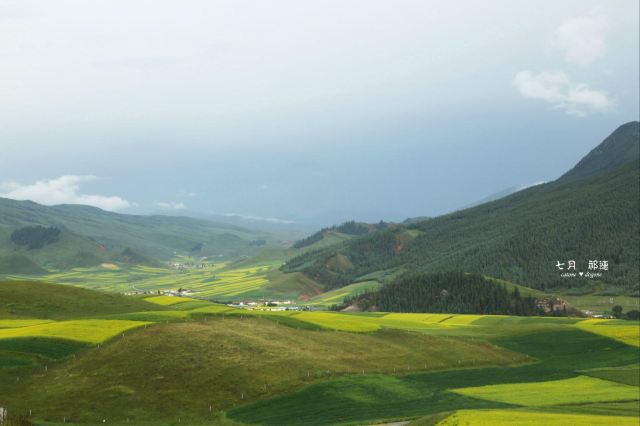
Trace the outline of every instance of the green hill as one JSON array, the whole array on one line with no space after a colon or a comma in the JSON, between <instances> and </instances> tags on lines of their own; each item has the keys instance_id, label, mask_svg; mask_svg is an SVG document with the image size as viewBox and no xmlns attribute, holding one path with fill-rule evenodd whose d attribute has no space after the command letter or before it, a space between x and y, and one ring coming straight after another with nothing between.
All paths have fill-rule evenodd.
<instances>
[{"instance_id":1,"label":"green hill","mask_svg":"<svg viewBox=\"0 0 640 426\"><path fill-rule=\"evenodd\" d=\"M349 239L355 236L365 235L380 229L385 229L391 225L387 223L383 222L376 224L369 224L361 222L348 221L338 225L324 228L304 238L297 241L293 244L293 248L298 249L316 249L326 247Z\"/></svg>"},{"instance_id":2,"label":"green hill","mask_svg":"<svg viewBox=\"0 0 640 426\"><path fill-rule=\"evenodd\" d=\"M164 309L157 305L146 302L140 299L113 294L94 291L67 285L50 284L41 282L7 280L9 281L0 281L0 318L31 318L62 319L86 317L109 314Z\"/></svg>"},{"instance_id":3,"label":"green hill","mask_svg":"<svg viewBox=\"0 0 640 426\"><path fill-rule=\"evenodd\" d=\"M126 263L157 264L157 260L168 260L176 254L190 254L194 247L198 247L198 256L213 256L230 259L253 254L265 246L274 243L274 238L263 232L251 230L236 226L195 218L154 215L150 216L118 214L87 206L74 205L45 206L29 201L19 201L0 198L0 258L19 253L44 269L62 269L75 266L95 265L102 261L124 258ZM47 239L47 230L56 229L59 233ZM0 263L0 273L13 273L8 269L2 269Z\"/></svg>"},{"instance_id":4,"label":"green hill","mask_svg":"<svg viewBox=\"0 0 640 426\"><path fill-rule=\"evenodd\" d=\"M23 274L36 275L46 273L47 271L39 266L28 257L17 253L13 253L5 256L0 256L0 270L10 274Z\"/></svg>"},{"instance_id":5,"label":"green hill","mask_svg":"<svg viewBox=\"0 0 640 426\"><path fill-rule=\"evenodd\" d=\"M311 278L324 284L326 289L341 287L364 275L377 271L395 269L429 272L452 270L472 272L507 280L538 289L578 287L590 284L613 285L629 289L639 282L638 270L640 219L639 207L638 122L623 125L564 176L556 181L529 188L498 200L435 218L407 225L394 227L354 238L342 244L302 254L290 260L283 268L288 271L301 271ZM588 260L607 260L609 269L597 278L561 278L555 263L576 260L578 270L587 271Z\"/></svg>"}]
</instances>

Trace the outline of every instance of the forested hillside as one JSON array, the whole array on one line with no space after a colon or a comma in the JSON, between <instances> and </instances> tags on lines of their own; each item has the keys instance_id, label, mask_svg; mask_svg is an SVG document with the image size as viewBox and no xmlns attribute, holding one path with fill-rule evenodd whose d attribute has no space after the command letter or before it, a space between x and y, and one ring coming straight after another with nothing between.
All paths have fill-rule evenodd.
<instances>
[{"instance_id":1,"label":"forested hillside","mask_svg":"<svg viewBox=\"0 0 640 426\"><path fill-rule=\"evenodd\" d=\"M293 259L285 266L285 270L299 270L330 288L340 287L366 274L376 271L393 269L429 272L455 270L497 277L540 289L581 286L595 281L628 289L638 284L639 232L639 195L638 121L621 126L568 173L556 181L532 187L495 201L435 218L373 233L352 239L341 245L306 253ZM566 265L569 260L576 260L576 271L587 271L589 260L608 261L608 270L599 271L603 276L592 279L582 277L562 278L556 265L558 261Z\"/></svg>"},{"instance_id":2,"label":"forested hillside","mask_svg":"<svg viewBox=\"0 0 640 426\"><path fill-rule=\"evenodd\" d=\"M388 312L415 312L448 313L524 315L533 315L543 313L536 305L536 300L530 296L522 296L517 287L511 292L504 286L476 274L466 274L458 272L448 272L429 274L420 273L404 275L392 283L377 290L354 297L345 299L344 303L334 309L340 309L350 306L363 310L368 310Z\"/></svg>"}]
</instances>

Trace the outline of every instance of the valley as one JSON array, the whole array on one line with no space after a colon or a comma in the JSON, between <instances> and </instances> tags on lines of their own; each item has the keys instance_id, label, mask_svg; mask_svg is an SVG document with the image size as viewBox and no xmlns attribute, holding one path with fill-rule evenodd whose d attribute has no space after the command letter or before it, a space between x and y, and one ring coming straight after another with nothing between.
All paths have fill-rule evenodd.
<instances>
[{"instance_id":1,"label":"valley","mask_svg":"<svg viewBox=\"0 0 640 426\"><path fill-rule=\"evenodd\" d=\"M0 205L0 424L14 426L113 425L360 425L399 422L404 425L484 425L568 424L575 425L636 424L640 415L638 269L638 122L625 124L560 179L440 217L372 224L351 221L325 228L293 243L276 234L185 217L119 215L81 206L44 206L2 199Z\"/></svg>"}]
</instances>

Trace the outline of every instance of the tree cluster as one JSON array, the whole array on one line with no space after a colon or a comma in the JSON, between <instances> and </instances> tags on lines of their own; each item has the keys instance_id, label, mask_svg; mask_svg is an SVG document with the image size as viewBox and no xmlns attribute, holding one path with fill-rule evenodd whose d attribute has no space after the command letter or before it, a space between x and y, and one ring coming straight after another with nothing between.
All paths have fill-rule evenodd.
<instances>
[{"instance_id":1,"label":"tree cluster","mask_svg":"<svg viewBox=\"0 0 640 426\"><path fill-rule=\"evenodd\" d=\"M403 275L391 283L383 286L379 290L346 299L338 309L355 304L362 310L375 310L387 312L419 312L442 313L480 314L531 315L539 315L543 312L538 306L535 298L528 296L523 297L517 287L510 291L505 285L499 284L480 275L460 272L442 272L430 274L416 273Z\"/></svg>"},{"instance_id":2,"label":"tree cluster","mask_svg":"<svg viewBox=\"0 0 640 426\"><path fill-rule=\"evenodd\" d=\"M58 240L61 232L59 228L54 227L32 226L27 226L18 229L12 232L11 237L12 242L17 245L26 247L30 250L39 249Z\"/></svg>"}]
</instances>

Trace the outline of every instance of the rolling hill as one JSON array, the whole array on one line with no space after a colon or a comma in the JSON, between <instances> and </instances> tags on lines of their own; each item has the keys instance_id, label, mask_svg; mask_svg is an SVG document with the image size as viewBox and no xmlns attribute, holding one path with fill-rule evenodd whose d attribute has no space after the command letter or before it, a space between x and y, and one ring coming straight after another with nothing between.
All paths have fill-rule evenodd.
<instances>
[{"instance_id":1,"label":"rolling hill","mask_svg":"<svg viewBox=\"0 0 640 426\"><path fill-rule=\"evenodd\" d=\"M63 269L78 266L92 266L107 261L156 265L157 261L169 259L177 253L195 256L215 256L219 258L232 258L253 253L266 244L275 243L269 234L232 225L194 218L156 215L149 216L112 213L94 207L79 205L44 206L30 201L18 201L0 198L0 273L23 273L28 260L37 266L31 269L43 268ZM13 232L34 227L51 227L60 230L58 238L37 248L17 245L12 239ZM22 268L11 268L18 262Z\"/></svg>"},{"instance_id":2,"label":"rolling hill","mask_svg":"<svg viewBox=\"0 0 640 426\"><path fill-rule=\"evenodd\" d=\"M555 181L531 187L494 201L439 217L382 230L353 238L343 243L304 253L290 260L282 269L289 271L299 271L324 284L326 290L341 287L377 271L409 271L432 272L452 270L477 273L519 283L533 288L544 289L590 286L613 286L629 290L638 284L639 233L640 229L639 192L638 121L622 125L565 175ZM576 271L587 271L588 260L608 261L608 270L600 271L601 276L592 278L580 277L562 278L556 264L576 260Z\"/></svg>"}]
</instances>

